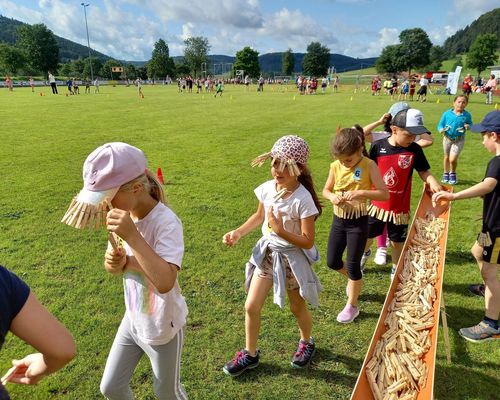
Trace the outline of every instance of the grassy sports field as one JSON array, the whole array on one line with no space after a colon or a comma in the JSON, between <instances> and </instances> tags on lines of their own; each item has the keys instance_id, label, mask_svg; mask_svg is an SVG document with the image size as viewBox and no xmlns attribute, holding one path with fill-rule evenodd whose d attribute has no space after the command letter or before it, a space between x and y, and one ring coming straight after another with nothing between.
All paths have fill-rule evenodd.
<instances>
[{"instance_id":1,"label":"grassy sports field","mask_svg":"<svg viewBox=\"0 0 500 400\"><path fill-rule=\"evenodd\" d=\"M301 97L293 90L266 85L262 93L228 85L221 99L208 94L178 94L176 86L144 86L145 99L139 98L135 88L101 86L101 94L70 96L49 94L50 88L39 89L33 95L29 88L0 91L0 156L1 184L0 209L0 262L23 278L46 306L72 331L78 346L78 355L68 367L34 387L8 386L13 399L100 399L99 384L105 361L124 309L121 279L108 275L101 266L107 238L105 232L79 231L59 223L72 197L81 189L83 160L95 148L108 141L124 141L145 150L151 171L162 167L168 202L184 223L185 257L179 280L190 311L187 327L181 376L191 399L348 399L353 388L389 286L390 267L377 267L371 259L366 270L360 317L353 324L341 325L334 319L345 303L345 279L327 268L324 260L333 210L325 203L324 215L316 222L317 244L324 259L314 267L324 285L320 308L313 311L313 330L318 350L311 369L304 371L292 370L289 362L299 339L297 326L289 309L280 310L269 297L262 315L260 367L234 380L221 372L222 365L244 346L244 265L260 232L254 232L232 249L223 247L221 235L242 223L258 206L252 189L271 177L269 165L252 170L249 160L268 150L279 136L292 133L305 137L311 148L310 165L318 192L322 189L330 167L329 142L337 127L372 122L391 107L389 96L372 97L369 90L354 91L353 87L341 86L340 92ZM436 369L435 392L436 399L498 399L500 383L500 349L497 343L470 344L457 335L458 328L475 325L483 317L484 299L468 294L467 284L480 281L480 275L469 251L480 228L481 199L453 203L445 270L444 291L452 351L452 365L446 363L442 333L440 329ZM467 133L466 147L459 160L457 191L482 180L490 154L481 146L481 135ZM426 103L412 103L424 112L426 126L435 133L435 145L425 150L436 178L442 174L442 141L435 128L443 111L452 104L450 97L430 95ZM137 399L153 399L149 361L143 358L131 382ZM20 358L32 350L10 334L0 354L0 374L9 368L11 358ZM484 95L473 95L468 108L476 122L495 107L484 105ZM413 187L412 204L415 209L422 186L417 175Z\"/></svg>"}]
</instances>

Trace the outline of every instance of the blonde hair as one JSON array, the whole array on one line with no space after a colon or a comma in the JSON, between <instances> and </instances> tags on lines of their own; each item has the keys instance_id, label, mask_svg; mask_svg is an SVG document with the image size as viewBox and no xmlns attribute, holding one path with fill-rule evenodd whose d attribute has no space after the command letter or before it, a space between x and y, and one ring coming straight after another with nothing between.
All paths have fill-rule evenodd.
<instances>
[{"instance_id":1,"label":"blonde hair","mask_svg":"<svg viewBox=\"0 0 500 400\"><path fill-rule=\"evenodd\" d=\"M162 186L155 176L148 171L146 173L126 183L120 187L120 191L131 191L133 187L136 183L142 184L146 191L156 200L163 203L166 203L165 194Z\"/></svg>"}]
</instances>

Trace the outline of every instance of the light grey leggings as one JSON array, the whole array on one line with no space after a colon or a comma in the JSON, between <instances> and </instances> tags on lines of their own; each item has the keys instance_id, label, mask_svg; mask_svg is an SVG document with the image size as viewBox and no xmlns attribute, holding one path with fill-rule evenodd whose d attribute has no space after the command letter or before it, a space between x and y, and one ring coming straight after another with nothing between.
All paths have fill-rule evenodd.
<instances>
[{"instance_id":1,"label":"light grey leggings","mask_svg":"<svg viewBox=\"0 0 500 400\"><path fill-rule=\"evenodd\" d=\"M184 333L182 328L171 341L163 345L149 345L141 342L131 333L129 320L125 315L118 330L109 354L100 386L101 393L109 400L135 400L129 384L133 373L140 359L144 353L149 357L153 371L153 380L154 392L159 400L179 399L184 400L188 398L183 386L180 381L180 361L184 338Z\"/></svg>"}]
</instances>

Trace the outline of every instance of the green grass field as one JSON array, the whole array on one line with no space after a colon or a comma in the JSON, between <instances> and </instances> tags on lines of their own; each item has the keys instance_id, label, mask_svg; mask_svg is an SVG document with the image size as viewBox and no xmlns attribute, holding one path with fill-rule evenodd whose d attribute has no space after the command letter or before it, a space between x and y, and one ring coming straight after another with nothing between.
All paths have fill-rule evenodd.
<instances>
[{"instance_id":1,"label":"green grass field","mask_svg":"<svg viewBox=\"0 0 500 400\"><path fill-rule=\"evenodd\" d=\"M59 223L72 197L81 189L83 160L94 148L108 141L124 141L145 150L151 171L161 167L167 182L165 188L169 204L184 223L185 257L179 280L190 311L182 363L182 378L190 399L347 399L352 391L388 289L390 268L368 263L361 303L362 313L355 323L345 326L334 320L345 304L345 280L327 268L324 260L333 210L327 206L316 225L317 243L323 258L315 267L324 287L320 308L313 311L314 331L318 352L311 369L299 372L290 368L290 359L299 338L296 324L289 309L280 310L269 297L263 312L260 343L262 366L234 380L222 373L222 365L244 345L244 265L260 233L249 234L235 249L224 248L221 235L242 223L258 206L252 189L271 177L268 166L252 170L249 160L270 149L277 137L294 132L307 140L311 149L310 167L319 193L324 184L330 163L329 142L337 127L373 122L392 105L388 96L372 97L369 91L353 92L353 87L341 86L340 92L303 96L266 85L263 94L227 85L222 99L206 94L178 94L175 86L144 87L145 99L138 98L135 88L101 86L101 94L70 96L49 94L51 88L43 88L44 97L27 89L0 90L1 149L0 168L2 175L0 206L0 262L26 280L44 304L71 330L78 344L78 355L69 366L34 387L8 386L13 399L100 399L99 384L105 361L124 310L121 280L106 273L102 267L106 232L79 231ZM469 251L480 228L481 199L453 203L446 261L444 291L452 350L452 365L446 363L442 330L439 337L435 384L435 399L499 399L500 378L500 349L497 343L469 344L458 335L457 329L477 323L483 316L484 300L469 294L466 286L481 279ZM483 179L486 164L491 157L481 145L481 136L468 133L466 147L460 158L458 191ZM426 125L434 131L442 112L452 104L448 96L429 96L427 103L413 103L424 112ZM149 361L142 359L132 383L137 399L154 399ZM0 373L8 370L11 359L32 351L11 334L0 354ZM425 150L435 175L441 176L442 145L437 133L434 145ZM484 105L484 95L473 95L468 109L476 122L494 107ZM422 186L418 178L414 181L412 203L415 209Z\"/></svg>"}]
</instances>

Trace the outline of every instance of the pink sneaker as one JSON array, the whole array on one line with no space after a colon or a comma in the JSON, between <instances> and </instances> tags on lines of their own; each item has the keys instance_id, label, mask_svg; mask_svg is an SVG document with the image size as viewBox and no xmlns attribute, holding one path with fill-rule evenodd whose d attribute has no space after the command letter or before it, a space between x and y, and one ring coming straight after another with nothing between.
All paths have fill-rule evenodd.
<instances>
[{"instance_id":1,"label":"pink sneaker","mask_svg":"<svg viewBox=\"0 0 500 400\"><path fill-rule=\"evenodd\" d=\"M337 317L337 321L344 324L351 323L359 314L359 308L352 305L348 303L344 308L338 315Z\"/></svg>"}]
</instances>

